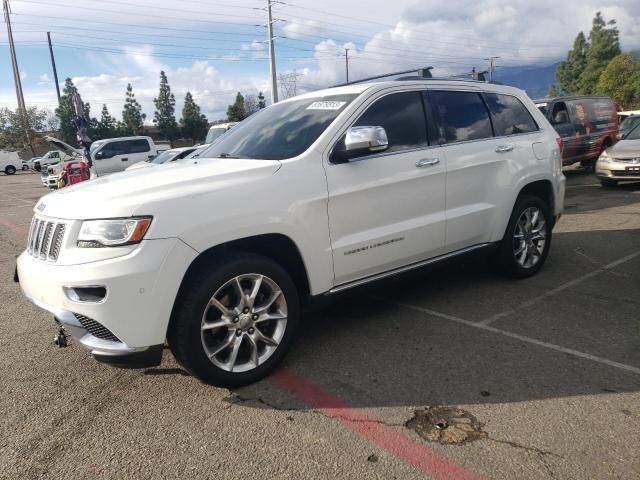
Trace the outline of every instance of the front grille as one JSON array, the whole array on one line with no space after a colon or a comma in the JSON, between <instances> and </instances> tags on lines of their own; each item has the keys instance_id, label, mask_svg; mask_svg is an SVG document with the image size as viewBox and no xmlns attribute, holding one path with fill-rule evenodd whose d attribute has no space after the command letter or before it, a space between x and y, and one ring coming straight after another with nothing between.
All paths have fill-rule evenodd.
<instances>
[{"instance_id":1,"label":"front grille","mask_svg":"<svg viewBox=\"0 0 640 480\"><path fill-rule=\"evenodd\" d=\"M39 259L56 263L62 246L66 226L65 224L41 219L34 217L31 223L27 244L27 252L32 256Z\"/></svg>"},{"instance_id":2,"label":"front grille","mask_svg":"<svg viewBox=\"0 0 640 480\"><path fill-rule=\"evenodd\" d=\"M628 176L639 177L640 175L640 169L638 170L612 170L611 173L612 175L617 177L620 176Z\"/></svg>"},{"instance_id":3,"label":"front grille","mask_svg":"<svg viewBox=\"0 0 640 480\"><path fill-rule=\"evenodd\" d=\"M82 315L74 313L74 315L83 327L92 335L97 338L114 342L121 342L111 331L98 322L92 319Z\"/></svg>"}]
</instances>

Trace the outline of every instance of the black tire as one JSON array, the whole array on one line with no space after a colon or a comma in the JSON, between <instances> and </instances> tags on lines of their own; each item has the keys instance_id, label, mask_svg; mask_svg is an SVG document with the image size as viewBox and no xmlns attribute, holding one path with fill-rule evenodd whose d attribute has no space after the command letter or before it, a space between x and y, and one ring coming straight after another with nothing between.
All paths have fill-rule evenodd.
<instances>
[{"instance_id":1,"label":"black tire","mask_svg":"<svg viewBox=\"0 0 640 480\"><path fill-rule=\"evenodd\" d=\"M27 165L22 165L22 170L25 171L29 170L29 166Z\"/></svg>"},{"instance_id":2,"label":"black tire","mask_svg":"<svg viewBox=\"0 0 640 480\"><path fill-rule=\"evenodd\" d=\"M228 254L197 269L182 287L173 312L167 337L169 345L177 361L190 373L205 383L232 388L252 383L261 379L274 369L284 357L291 346L300 318L300 303L297 290L288 273L279 265L267 257L250 253L238 252ZM244 372L230 372L214 364L206 354L201 335L201 324L207 305L214 294L230 280L242 274L260 274L274 281L282 292L287 305L287 316L284 334L274 352L259 366Z\"/></svg>"},{"instance_id":3,"label":"black tire","mask_svg":"<svg viewBox=\"0 0 640 480\"><path fill-rule=\"evenodd\" d=\"M604 179L600 179L601 186L605 188L612 188L617 186L618 185L618 181L617 180L602 178Z\"/></svg>"},{"instance_id":4,"label":"black tire","mask_svg":"<svg viewBox=\"0 0 640 480\"><path fill-rule=\"evenodd\" d=\"M10 165L5 168L5 174L9 175L13 175L16 173L16 169L14 166Z\"/></svg>"},{"instance_id":5,"label":"black tire","mask_svg":"<svg viewBox=\"0 0 640 480\"><path fill-rule=\"evenodd\" d=\"M553 219L549 206L540 198L529 195L521 195L517 200L512 212L505 234L499 245L498 249L493 257L493 261L499 272L511 278L526 278L536 274L545 262L551 244ZM517 222L526 210L533 207L538 209L542 213L546 226L546 235L543 250L535 264L526 268L518 262L514 250L514 246Z\"/></svg>"},{"instance_id":6,"label":"black tire","mask_svg":"<svg viewBox=\"0 0 640 480\"><path fill-rule=\"evenodd\" d=\"M42 169L42 165L41 167L40 163L34 163L34 167L33 167L35 171L40 172Z\"/></svg>"}]
</instances>

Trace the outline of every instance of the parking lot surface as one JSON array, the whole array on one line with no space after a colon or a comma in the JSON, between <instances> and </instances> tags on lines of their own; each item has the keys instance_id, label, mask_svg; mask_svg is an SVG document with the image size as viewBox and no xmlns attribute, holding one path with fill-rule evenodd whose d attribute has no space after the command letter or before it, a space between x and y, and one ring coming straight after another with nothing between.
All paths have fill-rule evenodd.
<instances>
[{"instance_id":1,"label":"parking lot surface","mask_svg":"<svg viewBox=\"0 0 640 480\"><path fill-rule=\"evenodd\" d=\"M15 260L24 247L33 206L45 191L35 174L0 175L0 378L0 479L56 478L223 478L492 479L639 479L640 473L640 183L604 190L592 175L575 169L567 172L566 212L556 227L548 261L538 276L517 282L494 275L483 258L468 258L350 292L319 311L307 314L300 336L280 370L259 383L233 391L203 385L180 369L167 349L161 367L144 370L121 370L97 363L76 343L62 350L51 344L55 329L51 316L27 302L12 280Z\"/></svg>"}]
</instances>

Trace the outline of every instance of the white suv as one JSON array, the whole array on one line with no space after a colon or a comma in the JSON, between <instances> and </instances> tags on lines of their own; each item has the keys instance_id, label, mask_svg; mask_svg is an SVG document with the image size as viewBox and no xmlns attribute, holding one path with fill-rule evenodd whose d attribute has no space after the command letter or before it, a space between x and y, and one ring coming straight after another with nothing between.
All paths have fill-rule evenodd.
<instances>
[{"instance_id":1,"label":"white suv","mask_svg":"<svg viewBox=\"0 0 640 480\"><path fill-rule=\"evenodd\" d=\"M300 320L301 303L310 297L325 296L401 272L475 250L490 248L495 265L514 278L536 274L548 255L554 223L562 212L565 186L557 134L527 96L519 89L479 82L430 79L422 81L389 81L332 88L289 99L256 113L224 135L197 159L112 175L47 195L37 204L26 251L19 257L17 271L23 291L34 303L54 314L60 324L102 361L157 365L166 338L177 360L192 374L212 384L235 386L258 380L275 367L289 348Z\"/></svg>"}]
</instances>

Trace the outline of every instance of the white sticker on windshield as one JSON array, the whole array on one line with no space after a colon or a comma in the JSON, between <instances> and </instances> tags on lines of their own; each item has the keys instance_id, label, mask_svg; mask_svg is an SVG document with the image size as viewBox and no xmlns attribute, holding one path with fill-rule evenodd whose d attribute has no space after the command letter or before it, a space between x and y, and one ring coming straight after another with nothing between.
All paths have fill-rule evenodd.
<instances>
[{"instance_id":1,"label":"white sticker on windshield","mask_svg":"<svg viewBox=\"0 0 640 480\"><path fill-rule=\"evenodd\" d=\"M316 101L307 107L308 110L338 110L347 103L343 101Z\"/></svg>"}]
</instances>

